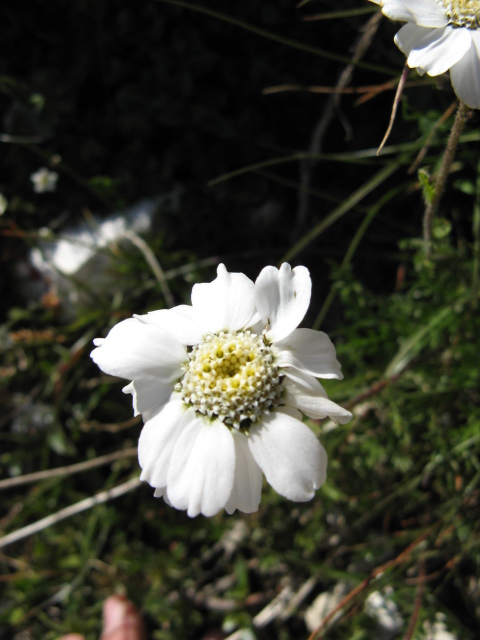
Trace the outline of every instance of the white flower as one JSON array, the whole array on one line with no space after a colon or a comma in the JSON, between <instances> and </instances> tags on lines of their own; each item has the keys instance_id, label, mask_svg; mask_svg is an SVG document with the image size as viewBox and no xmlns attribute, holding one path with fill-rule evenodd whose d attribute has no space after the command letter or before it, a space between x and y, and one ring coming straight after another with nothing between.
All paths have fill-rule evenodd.
<instances>
[{"instance_id":1,"label":"white flower","mask_svg":"<svg viewBox=\"0 0 480 640\"><path fill-rule=\"evenodd\" d=\"M365 612L376 621L380 629L378 630L383 638L388 639L396 636L403 625L403 621L396 604L391 597L393 590L389 591L388 589L383 592L378 591L374 591L370 593L365 602Z\"/></svg>"},{"instance_id":2,"label":"white flower","mask_svg":"<svg viewBox=\"0 0 480 640\"><path fill-rule=\"evenodd\" d=\"M230 273L220 264L214 282L193 286L192 305L181 305L169 310L160 310L126 320L114 326L105 339L96 339L92 358L104 372L133 380L123 390L132 393L135 414L141 413L145 423L139 442L139 460L142 471L141 478L155 488L155 496L164 498L167 503L194 516L200 513L211 517L224 507L230 514L237 510L249 513L257 510L261 497L262 473L277 492L294 501L310 500L326 478L327 455L314 434L301 420L301 412L314 419L329 417L341 423L349 422L351 413L329 400L317 377L342 379L333 344L325 333L297 328L310 305L311 281L308 269L283 264L280 269L271 266L263 269L255 283L242 273Z\"/></svg>"},{"instance_id":3,"label":"white flower","mask_svg":"<svg viewBox=\"0 0 480 640\"><path fill-rule=\"evenodd\" d=\"M52 192L56 190L56 186L58 178L58 174L54 172L50 172L47 168L44 167L39 169L30 176L30 178L33 184L33 188L36 193Z\"/></svg>"},{"instance_id":4,"label":"white flower","mask_svg":"<svg viewBox=\"0 0 480 640\"><path fill-rule=\"evenodd\" d=\"M427 619L423 624L424 629L426 633L426 637L425 640L458 640L457 636L449 631L445 623L446 621L446 617L442 612L437 612L435 616L435 620L433 624Z\"/></svg>"},{"instance_id":5,"label":"white flower","mask_svg":"<svg viewBox=\"0 0 480 640\"><path fill-rule=\"evenodd\" d=\"M3 215L7 209L8 207L8 201L6 197L1 193L0 194L0 215Z\"/></svg>"},{"instance_id":6,"label":"white flower","mask_svg":"<svg viewBox=\"0 0 480 640\"><path fill-rule=\"evenodd\" d=\"M384 14L391 19L407 22L400 30L395 37L396 44L407 57L408 66L416 69L422 75L426 73L431 76L437 76L449 70L453 88L458 97L470 108L480 108L480 2L476 0L369 0L380 5Z\"/></svg>"}]
</instances>

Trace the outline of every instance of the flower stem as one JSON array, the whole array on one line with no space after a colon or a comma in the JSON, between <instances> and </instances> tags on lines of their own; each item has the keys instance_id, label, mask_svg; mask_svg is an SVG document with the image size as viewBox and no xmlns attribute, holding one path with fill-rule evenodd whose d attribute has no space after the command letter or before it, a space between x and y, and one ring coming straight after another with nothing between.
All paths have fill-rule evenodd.
<instances>
[{"instance_id":1,"label":"flower stem","mask_svg":"<svg viewBox=\"0 0 480 640\"><path fill-rule=\"evenodd\" d=\"M437 175L434 187L434 193L431 200L427 205L424 217L424 231L425 251L428 258L431 255L432 247L432 232L433 220L438 208L440 201L456 151L457 145L465 123L471 115L469 108L462 102L460 102L450 134L445 151L440 169Z\"/></svg>"},{"instance_id":2,"label":"flower stem","mask_svg":"<svg viewBox=\"0 0 480 640\"><path fill-rule=\"evenodd\" d=\"M472 283L472 293L473 307L477 308L479 302L480 268L480 160L477 166L476 197L474 206L473 225L473 237L474 241L473 248L473 260Z\"/></svg>"}]
</instances>

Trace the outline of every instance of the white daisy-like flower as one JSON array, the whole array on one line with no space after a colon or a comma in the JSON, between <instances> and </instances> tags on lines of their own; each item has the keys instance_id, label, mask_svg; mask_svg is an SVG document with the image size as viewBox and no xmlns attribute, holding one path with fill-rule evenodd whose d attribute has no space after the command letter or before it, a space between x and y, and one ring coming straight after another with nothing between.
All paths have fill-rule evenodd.
<instances>
[{"instance_id":1,"label":"white daisy-like flower","mask_svg":"<svg viewBox=\"0 0 480 640\"><path fill-rule=\"evenodd\" d=\"M342 379L333 344L325 333L297 327L304 317L310 303L311 281L308 270L302 266L292 269L286 262L280 269L270 266L263 269L255 283L242 273L230 273L220 264L214 282L194 285L191 304L132 317L114 326L105 339L96 339L92 358L104 372L132 380L123 391L132 394L135 414L141 413L145 424L139 439L139 461L142 468L141 478L155 488L155 494L177 509L187 510L189 516L212 516L224 508L228 513L257 511L261 499L262 473L278 493L294 501L309 501L326 478L327 454L312 431L302 422L302 414L315 419L329 417L342 424L350 421L351 413L329 400L317 377Z\"/></svg>"},{"instance_id":2,"label":"white daisy-like flower","mask_svg":"<svg viewBox=\"0 0 480 640\"><path fill-rule=\"evenodd\" d=\"M7 209L8 207L8 201L6 197L1 193L0 194L0 215L3 215Z\"/></svg>"},{"instance_id":3,"label":"white daisy-like flower","mask_svg":"<svg viewBox=\"0 0 480 640\"><path fill-rule=\"evenodd\" d=\"M431 76L436 76L450 70L450 77L455 93L470 108L480 109L480 0L369 0L381 6L383 14L393 20L407 22L395 36L395 43L407 57L408 66L416 69L422 75L426 73Z\"/></svg>"},{"instance_id":4,"label":"white daisy-like flower","mask_svg":"<svg viewBox=\"0 0 480 640\"><path fill-rule=\"evenodd\" d=\"M35 193L52 192L56 190L57 181L59 176L56 172L52 172L44 167L39 169L30 176L30 178L33 184L33 189Z\"/></svg>"}]
</instances>

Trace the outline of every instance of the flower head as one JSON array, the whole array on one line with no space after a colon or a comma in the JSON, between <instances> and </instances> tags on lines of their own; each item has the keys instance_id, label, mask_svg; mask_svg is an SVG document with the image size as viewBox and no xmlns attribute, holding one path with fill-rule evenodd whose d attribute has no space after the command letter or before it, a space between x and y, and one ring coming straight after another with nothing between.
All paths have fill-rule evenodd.
<instances>
[{"instance_id":1,"label":"flower head","mask_svg":"<svg viewBox=\"0 0 480 640\"><path fill-rule=\"evenodd\" d=\"M1 193L0 194L0 215L3 215L7 209L8 207L8 201L6 197Z\"/></svg>"},{"instance_id":2,"label":"flower head","mask_svg":"<svg viewBox=\"0 0 480 640\"><path fill-rule=\"evenodd\" d=\"M135 414L141 413L145 423L139 442L139 461L142 468L141 478L155 488L155 495L192 516L202 514L212 516L224 507L228 513L257 511L261 496L262 473L277 492L291 500L304 501L311 499L326 477L327 455L314 434L302 421L301 412L312 418L330 418L341 423L349 422L352 414L329 399L316 377L342 379L333 344L325 333L297 328L310 305L311 281L308 269L283 264L280 269L271 266L263 269L255 283L242 273L230 273L220 264L214 282L194 285L191 304L132 317L114 326L105 339L96 339L92 358L104 372L131 380L123 392L132 394Z\"/></svg>"},{"instance_id":3,"label":"flower head","mask_svg":"<svg viewBox=\"0 0 480 640\"><path fill-rule=\"evenodd\" d=\"M30 176L30 178L33 184L33 189L35 193L52 192L56 190L56 186L58 178L58 174L54 172L50 172L47 168L44 167L39 169Z\"/></svg>"},{"instance_id":4,"label":"flower head","mask_svg":"<svg viewBox=\"0 0 480 640\"><path fill-rule=\"evenodd\" d=\"M426 73L431 76L437 76L449 70L453 88L458 97L470 108L480 108L480 2L476 0L369 0L380 5L384 14L392 20L407 22L395 36L395 43L407 57L408 66L416 69L422 75Z\"/></svg>"}]
</instances>

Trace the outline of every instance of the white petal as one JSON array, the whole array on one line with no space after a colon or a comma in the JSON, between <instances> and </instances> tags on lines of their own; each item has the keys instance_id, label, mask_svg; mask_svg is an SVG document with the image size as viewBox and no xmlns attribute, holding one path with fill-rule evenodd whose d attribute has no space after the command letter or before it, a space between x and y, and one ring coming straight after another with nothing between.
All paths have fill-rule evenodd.
<instances>
[{"instance_id":1,"label":"white petal","mask_svg":"<svg viewBox=\"0 0 480 640\"><path fill-rule=\"evenodd\" d=\"M254 319L256 321L251 324L249 324L248 329L253 333L257 335L262 335L265 327L265 323L261 320L258 314L257 313Z\"/></svg>"},{"instance_id":2,"label":"white petal","mask_svg":"<svg viewBox=\"0 0 480 640\"><path fill-rule=\"evenodd\" d=\"M181 375L181 365L187 358L186 350L176 339L173 335L158 327L146 324L135 318L132 318L121 322L112 328L100 346L92 351L91 356L94 361L105 373L129 379L145 376L157 376L162 380L171 382Z\"/></svg>"},{"instance_id":3,"label":"white petal","mask_svg":"<svg viewBox=\"0 0 480 640\"><path fill-rule=\"evenodd\" d=\"M261 500L262 480L262 471L255 461L249 448L246 436L233 429L232 434L235 446L235 472L233 486L231 494L225 506L227 513L231 514L237 509L242 512L247 513L251 513L257 511Z\"/></svg>"},{"instance_id":4,"label":"white petal","mask_svg":"<svg viewBox=\"0 0 480 640\"><path fill-rule=\"evenodd\" d=\"M185 345L194 345L200 343L204 334L197 320L192 306L188 305L180 305L171 309L163 309L151 312L145 315L137 316L140 320L159 327L174 335L179 342Z\"/></svg>"},{"instance_id":5,"label":"white petal","mask_svg":"<svg viewBox=\"0 0 480 640\"><path fill-rule=\"evenodd\" d=\"M219 264L217 271L217 277L213 282L193 285L192 294L192 303L196 317L200 321L203 331L215 332L223 330L236 331L248 326L256 314L254 291L254 284L248 277L241 273L229 273L223 264Z\"/></svg>"},{"instance_id":6,"label":"white petal","mask_svg":"<svg viewBox=\"0 0 480 640\"><path fill-rule=\"evenodd\" d=\"M250 434L248 438L248 443L253 456L265 475L267 480L279 494L291 500L298 501L305 501L310 500L326 478L327 456L324 449L311 430L299 421L283 413L274 412L263 418L261 424L250 427Z\"/></svg>"},{"instance_id":7,"label":"white petal","mask_svg":"<svg viewBox=\"0 0 480 640\"><path fill-rule=\"evenodd\" d=\"M425 36L430 36L435 37L439 35L439 30L435 29L420 27L414 24L409 23L401 28L395 36L394 40L396 44L404 54L408 57L413 49L417 48L419 43L423 40Z\"/></svg>"},{"instance_id":8,"label":"white petal","mask_svg":"<svg viewBox=\"0 0 480 640\"><path fill-rule=\"evenodd\" d=\"M122 389L123 393L132 394L132 402L134 410L134 415L144 414L144 420L146 420L145 413L158 409L166 402L172 393L173 389L173 381L151 376L140 376Z\"/></svg>"},{"instance_id":9,"label":"white petal","mask_svg":"<svg viewBox=\"0 0 480 640\"><path fill-rule=\"evenodd\" d=\"M302 417L303 419L301 412L297 409L291 406L278 406L274 411L279 412L290 416L301 422L302 422Z\"/></svg>"},{"instance_id":10,"label":"white petal","mask_svg":"<svg viewBox=\"0 0 480 640\"><path fill-rule=\"evenodd\" d=\"M289 264L283 263L279 269L272 266L266 267L260 273L255 283L255 298L257 308L264 325L267 329L266 336L269 340L274 342L285 338L297 327L304 317L310 303L311 291L311 279L308 271L304 266L297 267L292 270Z\"/></svg>"},{"instance_id":11,"label":"white petal","mask_svg":"<svg viewBox=\"0 0 480 640\"><path fill-rule=\"evenodd\" d=\"M188 515L193 517L201 513L206 516L213 516L225 506L232 492L235 466L235 450L233 438L229 429L218 420L211 422L197 418L185 427L175 444L167 476L167 497L175 508L187 511Z\"/></svg>"},{"instance_id":12,"label":"white petal","mask_svg":"<svg viewBox=\"0 0 480 640\"><path fill-rule=\"evenodd\" d=\"M160 492L167 486L167 474L173 450L180 435L183 431L195 418L195 413L191 410L187 410L181 401L170 402L145 423L139 438L138 449L139 462L142 469L140 479L146 481L152 486L158 488Z\"/></svg>"},{"instance_id":13,"label":"white petal","mask_svg":"<svg viewBox=\"0 0 480 640\"><path fill-rule=\"evenodd\" d=\"M448 21L445 11L439 2L435 0L383 0L375 3L381 5L383 14L393 20L409 22L425 27L442 27L446 25Z\"/></svg>"},{"instance_id":14,"label":"white petal","mask_svg":"<svg viewBox=\"0 0 480 640\"><path fill-rule=\"evenodd\" d=\"M480 109L480 31L472 31L471 37L472 39L472 46L462 59L453 66L450 71L452 85L456 94L469 108Z\"/></svg>"},{"instance_id":15,"label":"white petal","mask_svg":"<svg viewBox=\"0 0 480 640\"><path fill-rule=\"evenodd\" d=\"M435 76L445 72L463 57L471 45L471 39L470 30L463 28L453 28L449 26L441 29L427 29L410 24L404 26L395 37L396 45L408 56L407 63L412 69L418 67L425 71L431 76Z\"/></svg>"},{"instance_id":16,"label":"white petal","mask_svg":"<svg viewBox=\"0 0 480 640\"><path fill-rule=\"evenodd\" d=\"M342 379L341 367L336 357L335 348L329 337L325 333L309 329L297 329L285 339L275 344L276 362L281 367L292 367L306 373L317 377Z\"/></svg>"},{"instance_id":17,"label":"white petal","mask_svg":"<svg viewBox=\"0 0 480 640\"><path fill-rule=\"evenodd\" d=\"M296 369L289 368L285 370L286 377L308 393L313 393L322 397L328 398L326 391L316 378L309 374L304 373Z\"/></svg>"},{"instance_id":18,"label":"white petal","mask_svg":"<svg viewBox=\"0 0 480 640\"><path fill-rule=\"evenodd\" d=\"M324 390L320 383L314 378L310 377L310 381L314 381L313 386L317 389L309 390L286 377L283 382L284 394L282 398L286 405L296 407L307 416L314 419L321 419L329 417L337 423L344 424L350 421L352 414L348 411L327 398Z\"/></svg>"},{"instance_id":19,"label":"white petal","mask_svg":"<svg viewBox=\"0 0 480 640\"><path fill-rule=\"evenodd\" d=\"M134 410L134 416L136 416L140 414L141 413L138 409L137 402L137 395L135 389L133 385L133 382L130 383L121 389L124 394L131 394L132 396L132 402Z\"/></svg>"}]
</instances>

